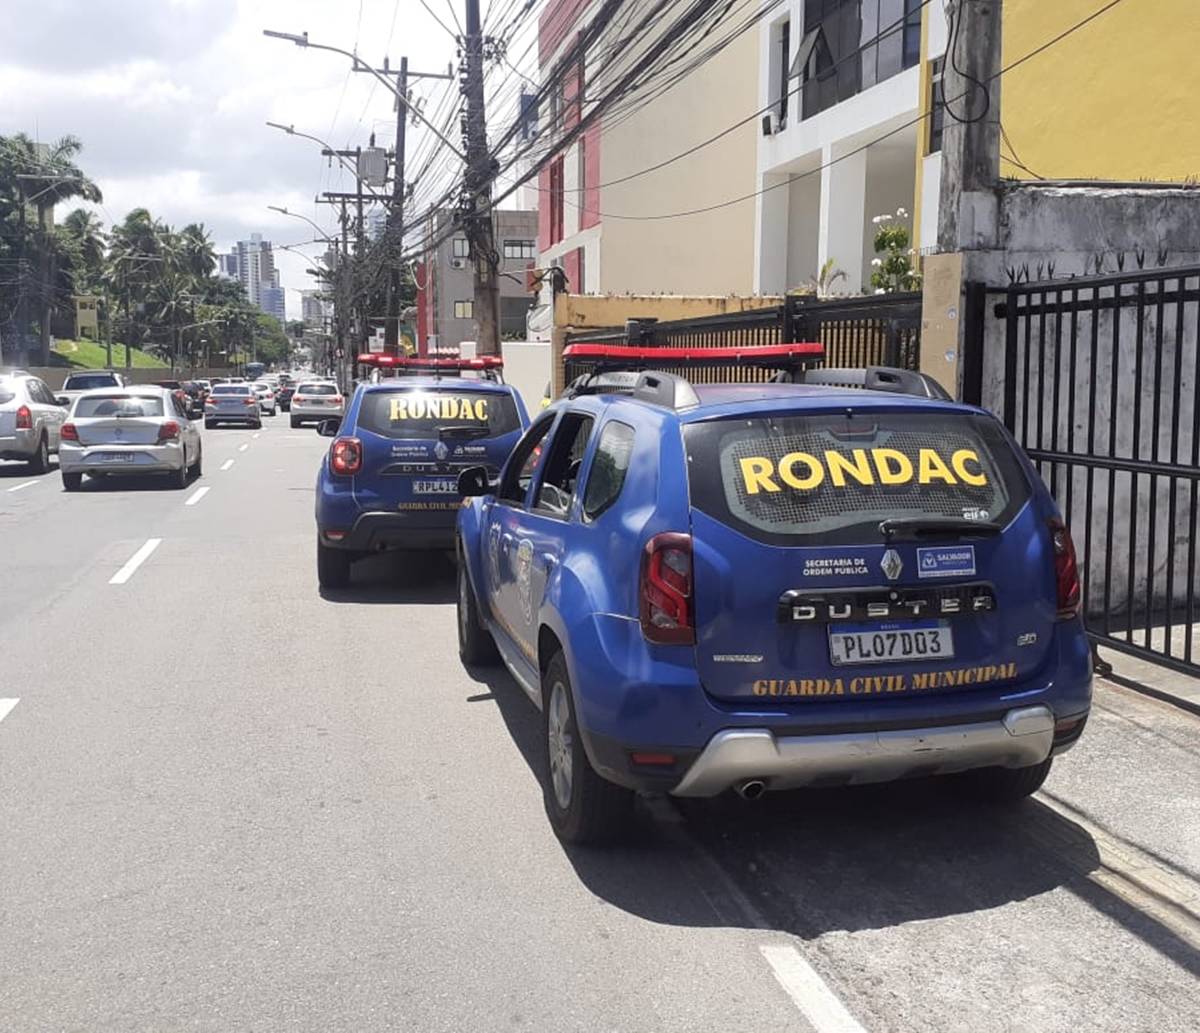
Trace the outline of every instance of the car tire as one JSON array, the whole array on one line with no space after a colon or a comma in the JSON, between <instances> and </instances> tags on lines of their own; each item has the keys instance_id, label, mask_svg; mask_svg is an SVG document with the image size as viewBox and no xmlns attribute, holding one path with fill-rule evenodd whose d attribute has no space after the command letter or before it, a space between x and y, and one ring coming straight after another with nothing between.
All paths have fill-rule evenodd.
<instances>
[{"instance_id":1,"label":"car tire","mask_svg":"<svg viewBox=\"0 0 1200 1033\"><path fill-rule=\"evenodd\" d=\"M72 473L62 472L61 475L64 491L73 492L81 489L83 476L81 473Z\"/></svg>"},{"instance_id":2,"label":"car tire","mask_svg":"<svg viewBox=\"0 0 1200 1033\"><path fill-rule=\"evenodd\" d=\"M498 652L493 637L481 623L477 600L460 550L458 560L457 618L459 653L462 663L467 666L483 666L494 664L498 658Z\"/></svg>"},{"instance_id":3,"label":"car tire","mask_svg":"<svg viewBox=\"0 0 1200 1033\"><path fill-rule=\"evenodd\" d=\"M318 540L317 549L317 569L319 586L323 589L340 590L348 587L350 579L351 556L348 552L327 546Z\"/></svg>"},{"instance_id":4,"label":"car tire","mask_svg":"<svg viewBox=\"0 0 1200 1033\"><path fill-rule=\"evenodd\" d=\"M179 469L169 474L169 481L170 485L173 489L180 490L185 489L189 483L189 469L185 452L183 460Z\"/></svg>"},{"instance_id":5,"label":"car tire","mask_svg":"<svg viewBox=\"0 0 1200 1033\"><path fill-rule=\"evenodd\" d=\"M197 479L201 478L203 473L202 466L203 456L201 448L198 452L191 471L193 477Z\"/></svg>"},{"instance_id":6,"label":"car tire","mask_svg":"<svg viewBox=\"0 0 1200 1033\"><path fill-rule=\"evenodd\" d=\"M298 429L301 425L301 421L295 416L290 416L290 425L292 429Z\"/></svg>"},{"instance_id":7,"label":"car tire","mask_svg":"<svg viewBox=\"0 0 1200 1033\"><path fill-rule=\"evenodd\" d=\"M261 430L263 425L261 418L256 421L251 425L253 429L257 430Z\"/></svg>"},{"instance_id":8,"label":"car tire","mask_svg":"<svg viewBox=\"0 0 1200 1033\"><path fill-rule=\"evenodd\" d=\"M49 468L49 449L47 436L43 433L39 439L37 450L35 454L28 462L29 472L36 474L43 474L47 472Z\"/></svg>"},{"instance_id":9,"label":"car tire","mask_svg":"<svg viewBox=\"0 0 1200 1033\"><path fill-rule=\"evenodd\" d=\"M214 429L217 425L216 421L205 420L204 424L205 430L210 430Z\"/></svg>"},{"instance_id":10,"label":"car tire","mask_svg":"<svg viewBox=\"0 0 1200 1033\"><path fill-rule=\"evenodd\" d=\"M966 772L959 776L959 784L966 793L975 799L994 804L1015 804L1029 797L1042 786L1051 769L1053 760L1052 755L1039 764L1018 768L989 767Z\"/></svg>"},{"instance_id":11,"label":"car tire","mask_svg":"<svg viewBox=\"0 0 1200 1033\"><path fill-rule=\"evenodd\" d=\"M596 773L587 757L579 731L567 667L563 653L557 652L547 666L542 679L543 709L543 738L547 751L544 787L545 806L551 826L561 842L575 844L599 844L616 840L629 825L634 797L631 791L606 780Z\"/></svg>"}]
</instances>

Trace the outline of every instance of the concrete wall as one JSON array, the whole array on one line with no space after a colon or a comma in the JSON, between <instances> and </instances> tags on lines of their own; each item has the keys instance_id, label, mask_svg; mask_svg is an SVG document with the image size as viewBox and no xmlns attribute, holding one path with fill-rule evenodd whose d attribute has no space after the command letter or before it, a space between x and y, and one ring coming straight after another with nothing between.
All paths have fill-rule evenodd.
<instances>
[{"instance_id":1,"label":"concrete wall","mask_svg":"<svg viewBox=\"0 0 1200 1033\"><path fill-rule=\"evenodd\" d=\"M502 353L505 364L505 381L517 389L532 417L538 412L548 383L552 380L551 347L550 342L502 342ZM463 345L463 357L474 357L475 343L469 342Z\"/></svg>"}]
</instances>

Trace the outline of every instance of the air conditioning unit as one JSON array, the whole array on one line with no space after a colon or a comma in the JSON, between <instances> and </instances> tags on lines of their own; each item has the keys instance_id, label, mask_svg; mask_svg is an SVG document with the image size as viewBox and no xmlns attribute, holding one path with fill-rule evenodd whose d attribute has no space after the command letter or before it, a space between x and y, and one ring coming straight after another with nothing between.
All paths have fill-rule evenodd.
<instances>
[{"instance_id":1,"label":"air conditioning unit","mask_svg":"<svg viewBox=\"0 0 1200 1033\"><path fill-rule=\"evenodd\" d=\"M457 270L463 270L467 268L467 260L462 258L452 258L450 261L450 268Z\"/></svg>"},{"instance_id":2,"label":"air conditioning unit","mask_svg":"<svg viewBox=\"0 0 1200 1033\"><path fill-rule=\"evenodd\" d=\"M781 121L778 111L772 111L763 117L762 122L762 132L764 136L772 136L777 134L781 128Z\"/></svg>"}]
</instances>

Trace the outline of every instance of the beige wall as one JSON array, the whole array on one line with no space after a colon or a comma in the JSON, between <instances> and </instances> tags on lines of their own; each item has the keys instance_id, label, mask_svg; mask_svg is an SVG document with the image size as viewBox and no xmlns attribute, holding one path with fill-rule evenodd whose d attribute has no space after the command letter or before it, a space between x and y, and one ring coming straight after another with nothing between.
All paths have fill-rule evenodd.
<instances>
[{"instance_id":1,"label":"beige wall","mask_svg":"<svg viewBox=\"0 0 1200 1033\"><path fill-rule=\"evenodd\" d=\"M653 221L637 221L615 217L654 215L701 208L755 192L758 121L752 120L722 140L660 170L601 190L602 230L600 291L699 295L748 294L753 290L755 214L754 199L700 215ZM668 91L622 122L622 114L605 118L601 143L601 184L607 184L674 156L742 120L758 108L758 31L750 29ZM683 2L671 6L663 20L671 21Z\"/></svg>"}]
</instances>

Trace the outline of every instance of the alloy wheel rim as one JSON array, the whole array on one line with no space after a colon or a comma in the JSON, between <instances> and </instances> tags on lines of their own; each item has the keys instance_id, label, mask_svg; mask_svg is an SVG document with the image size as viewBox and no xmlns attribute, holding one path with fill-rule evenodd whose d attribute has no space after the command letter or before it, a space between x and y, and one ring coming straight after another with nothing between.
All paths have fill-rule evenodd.
<instances>
[{"instance_id":1,"label":"alloy wheel rim","mask_svg":"<svg viewBox=\"0 0 1200 1033\"><path fill-rule=\"evenodd\" d=\"M550 772L555 799L559 807L565 811L570 807L573 782L573 738L569 708L565 686L560 682L555 682L551 690L548 708L548 745Z\"/></svg>"}]
</instances>

